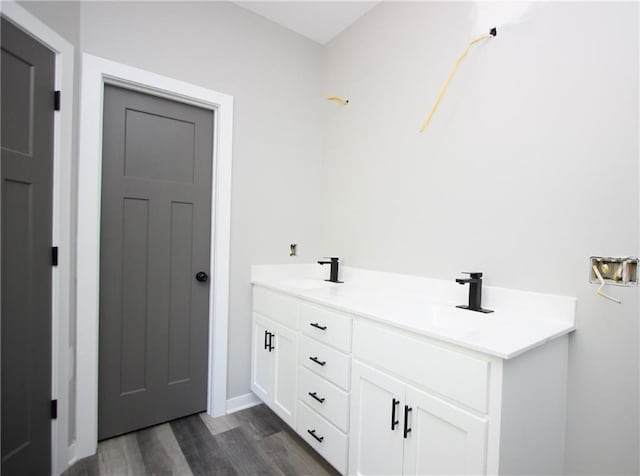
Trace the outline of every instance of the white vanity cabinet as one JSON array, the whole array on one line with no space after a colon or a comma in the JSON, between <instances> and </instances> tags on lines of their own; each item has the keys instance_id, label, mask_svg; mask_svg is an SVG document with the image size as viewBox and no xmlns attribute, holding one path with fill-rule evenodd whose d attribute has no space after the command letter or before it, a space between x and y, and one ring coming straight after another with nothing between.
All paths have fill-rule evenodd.
<instances>
[{"instance_id":1,"label":"white vanity cabinet","mask_svg":"<svg viewBox=\"0 0 640 476\"><path fill-rule=\"evenodd\" d=\"M392 327L357 319L354 324L353 340L352 393L350 420L349 474L367 475L380 474L408 475L427 474L479 475L484 474L557 474L562 472L567 353L566 336L508 361L459 348Z\"/></svg>"},{"instance_id":2,"label":"white vanity cabinet","mask_svg":"<svg viewBox=\"0 0 640 476\"><path fill-rule=\"evenodd\" d=\"M297 330L298 300L262 289L256 289L254 293L254 312L253 317L251 390L281 418L291 426L295 426L296 417L297 384L297 353L298 341Z\"/></svg>"},{"instance_id":3,"label":"white vanity cabinet","mask_svg":"<svg viewBox=\"0 0 640 476\"><path fill-rule=\"evenodd\" d=\"M483 474L486 460L487 422L486 418L475 415L417 388L407 385L403 403L411 410L406 417L408 433L405 440L403 473L412 475L425 474L457 474Z\"/></svg>"},{"instance_id":4,"label":"white vanity cabinet","mask_svg":"<svg viewBox=\"0 0 640 476\"><path fill-rule=\"evenodd\" d=\"M350 473L363 475L438 474L475 474L485 474L487 419L476 416L369 366L356 361L353 364L353 403L351 411L351 430Z\"/></svg>"},{"instance_id":5,"label":"white vanity cabinet","mask_svg":"<svg viewBox=\"0 0 640 476\"><path fill-rule=\"evenodd\" d=\"M351 375L351 346L352 316L274 291L256 285L253 296L252 363L251 388L253 392L343 475L347 473L349 415Z\"/></svg>"},{"instance_id":6,"label":"white vanity cabinet","mask_svg":"<svg viewBox=\"0 0 640 476\"><path fill-rule=\"evenodd\" d=\"M330 463L344 475L347 471L348 439L351 373L351 346L352 316L306 302L301 302L300 307L300 329L298 395L298 419L296 429L299 434Z\"/></svg>"},{"instance_id":7,"label":"white vanity cabinet","mask_svg":"<svg viewBox=\"0 0 640 476\"><path fill-rule=\"evenodd\" d=\"M398 301L385 301L378 312L365 292L360 310L357 292L347 301L348 289L309 287L309 280L302 280L297 288L281 284L254 285L251 388L253 392L342 474L375 475L464 475L561 474L563 470L568 358L568 333L573 327L572 321L532 320L498 311L490 317L443 307L435 320L427 307L414 310ZM451 341L439 329L447 325L456 331L457 340ZM570 317L576 303L568 298L561 302ZM554 304L559 298L539 301Z\"/></svg>"}]
</instances>

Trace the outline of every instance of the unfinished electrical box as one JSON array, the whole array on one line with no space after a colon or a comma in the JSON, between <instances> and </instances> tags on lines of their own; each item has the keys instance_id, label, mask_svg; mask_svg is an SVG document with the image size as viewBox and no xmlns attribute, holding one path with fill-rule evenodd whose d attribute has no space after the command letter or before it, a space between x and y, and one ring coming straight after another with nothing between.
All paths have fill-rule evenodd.
<instances>
[{"instance_id":1,"label":"unfinished electrical box","mask_svg":"<svg viewBox=\"0 0 640 476\"><path fill-rule=\"evenodd\" d=\"M589 279L590 283L601 283L594 267L598 270L605 284L621 286L638 286L638 257L608 257L590 256L590 275Z\"/></svg>"}]
</instances>

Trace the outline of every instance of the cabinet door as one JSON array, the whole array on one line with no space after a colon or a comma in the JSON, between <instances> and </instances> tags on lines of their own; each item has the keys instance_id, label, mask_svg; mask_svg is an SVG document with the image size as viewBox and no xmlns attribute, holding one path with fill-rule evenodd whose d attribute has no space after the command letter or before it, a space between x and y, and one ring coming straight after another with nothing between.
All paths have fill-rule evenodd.
<instances>
[{"instance_id":1,"label":"cabinet door","mask_svg":"<svg viewBox=\"0 0 640 476\"><path fill-rule=\"evenodd\" d=\"M486 458L487 420L479 417L460 408L407 385L406 390L406 403L411 409L408 423L411 430L405 440L404 451L404 475L475 475L486 474Z\"/></svg>"},{"instance_id":2,"label":"cabinet door","mask_svg":"<svg viewBox=\"0 0 640 476\"><path fill-rule=\"evenodd\" d=\"M270 322L260 316L253 314L253 329L251 387L252 391L265 403L270 404L273 398L274 376L274 361L273 352L269 350L269 332ZM273 342L273 337L270 341Z\"/></svg>"},{"instance_id":3,"label":"cabinet door","mask_svg":"<svg viewBox=\"0 0 640 476\"><path fill-rule=\"evenodd\" d=\"M354 360L352 367L352 397L349 444L349 473L360 475L402 475L403 463L403 410L405 385L400 381Z\"/></svg>"},{"instance_id":4,"label":"cabinet door","mask_svg":"<svg viewBox=\"0 0 640 476\"><path fill-rule=\"evenodd\" d=\"M273 324L272 331L275 335L273 342L274 366L275 373L274 378L273 401L272 408L285 422L295 428L295 419L297 392L297 333L281 325Z\"/></svg>"}]
</instances>

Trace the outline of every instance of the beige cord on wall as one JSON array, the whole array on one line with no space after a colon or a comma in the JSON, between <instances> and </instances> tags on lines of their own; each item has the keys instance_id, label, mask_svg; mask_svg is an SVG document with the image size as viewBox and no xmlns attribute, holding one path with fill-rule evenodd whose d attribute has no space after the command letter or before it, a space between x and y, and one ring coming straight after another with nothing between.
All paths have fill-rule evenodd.
<instances>
[{"instance_id":1,"label":"beige cord on wall","mask_svg":"<svg viewBox=\"0 0 640 476\"><path fill-rule=\"evenodd\" d=\"M328 99L326 100L339 102L343 105L347 105L349 102L349 100L341 97L335 96L331 96L326 98Z\"/></svg>"},{"instance_id":2,"label":"beige cord on wall","mask_svg":"<svg viewBox=\"0 0 640 476\"><path fill-rule=\"evenodd\" d=\"M622 301L606 294L602 290L606 284L601 273L596 265L593 265L592 268L594 272L594 273L600 282L601 283L599 287L596 291L596 293L602 297L617 303L621 305Z\"/></svg>"},{"instance_id":3,"label":"beige cord on wall","mask_svg":"<svg viewBox=\"0 0 640 476\"><path fill-rule=\"evenodd\" d=\"M492 28L489 34L484 35L473 40L469 43L463 52L456 61L450 73L442 87L434 105L430 113L420 128L420 132L423 132L429 124L439 105L449 84L453 78L461 61L465 58L473 45L477 43L496 36L497 32L496 28Z\"/></svg>"}]
</instances>

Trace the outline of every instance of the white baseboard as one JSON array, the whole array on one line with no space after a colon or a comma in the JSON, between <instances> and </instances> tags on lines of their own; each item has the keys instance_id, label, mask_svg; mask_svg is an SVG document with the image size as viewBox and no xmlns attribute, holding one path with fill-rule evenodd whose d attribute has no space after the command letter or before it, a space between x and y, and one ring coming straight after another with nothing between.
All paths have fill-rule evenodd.
<instances>
[{"instance_id":1,"label":"white baseboard","mask_svg":"<svg viewBox=\"0 0 640 476\"><path fill-rule=\"evenodd\" d=\"M229 414L248 408L255 406L263 402L253 393L248 393L237 397L231 398L226 401L226 413Z\"/></svg>"}]
</instances>

